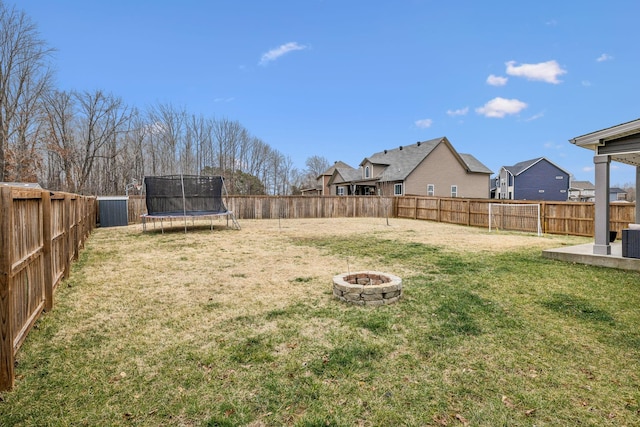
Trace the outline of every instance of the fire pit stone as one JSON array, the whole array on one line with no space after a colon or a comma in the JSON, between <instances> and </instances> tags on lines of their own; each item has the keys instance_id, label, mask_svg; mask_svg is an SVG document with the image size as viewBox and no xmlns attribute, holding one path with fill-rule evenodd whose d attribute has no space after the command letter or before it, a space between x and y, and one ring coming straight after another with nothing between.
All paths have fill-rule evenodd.
<instances>
[{"instance_id":1,"label":"fire pit stone","mask_svg":"<svg viewBox=\"0 0 640 427\"><path fill-rule=\"evenodd\" d=\"M374 271L360 271L352 273L345 273L334 276L333 281L333 293L336 298L342 301L354 304L372 306L377 306L394 303L400 299L402 295L402 281L400 277L391 274Z\"/></svg>"}]
</instances>

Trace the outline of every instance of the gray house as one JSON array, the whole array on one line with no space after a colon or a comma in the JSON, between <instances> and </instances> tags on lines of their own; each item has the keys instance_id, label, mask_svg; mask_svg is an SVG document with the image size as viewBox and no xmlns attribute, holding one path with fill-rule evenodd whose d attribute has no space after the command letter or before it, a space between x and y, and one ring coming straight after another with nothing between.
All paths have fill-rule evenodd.
<instances>
[{"instance_id":1,"label":"gray house","mask_svg":"<svg viewBox=\"0 0 640 427\"><path fill-rule=\"evenodd\" d=\"M544 157L540 157L518 163L512 166L505 166L501 167L499 175L495 177L495 193L493 197L497 199L528 200L567 201L569 194L569 173Z\"/></svg>"}]
</instances>

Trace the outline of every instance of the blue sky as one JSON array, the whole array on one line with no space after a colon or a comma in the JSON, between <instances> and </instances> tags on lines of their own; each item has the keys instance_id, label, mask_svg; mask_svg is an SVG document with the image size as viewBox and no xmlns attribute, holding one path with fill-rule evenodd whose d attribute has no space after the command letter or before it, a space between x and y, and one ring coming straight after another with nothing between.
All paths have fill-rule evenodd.
<instances>
[{"instance_id":1,"label":"blue sky","mask_svg":"<svg viewBox=\"0 0 640 427\"><path fill-rule=\"evenodd\" d=\"M637 26L640 4L637 0L530 1L332 0L170 0L21 0L4 2L27 12L44 38L55 50L56 84L59 89L90 90L101 89L123 98L127 104L143 109L161 102L184 108L192 114L237 120L254 135L293 160L296 167L304 170L306 158L317 155L332 161L341 160L355 167L369 154L445 135L459 152L470 153L495 172L505 165L544 156L579 179L593 181L593 152L569 144L571 138L640 118L640 52ZM635 182L635 169L614 162L611 175L612 186Z\"/></svg>"}]
</instances>

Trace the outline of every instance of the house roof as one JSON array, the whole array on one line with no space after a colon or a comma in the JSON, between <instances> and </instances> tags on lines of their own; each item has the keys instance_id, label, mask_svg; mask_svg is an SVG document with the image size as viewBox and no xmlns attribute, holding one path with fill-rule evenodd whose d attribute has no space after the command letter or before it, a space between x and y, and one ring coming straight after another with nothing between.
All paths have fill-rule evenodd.
<instances>
[{"instance_id":1,"label":"house roof","mask_svg":"<svg viewBox=\"0 0 640 427\"><path fill-rule=\"evenodd\" d=\"M483 173L492 174L493 172L487 167L474 157L473 155L464 153L459 153L460 156L466 164L470 172L479 173Z\"/></svg>"},{"instance_id":2,"label":"house roof","mask_svg":"<svg viewBox=\"0 0 640 427\"><path fill-rule=\"evenodd\" d=\"M544 157L537 158L520 162L512 166L504 166L502 167L511 173L516 176L522 173L534 165L543 160L545 160L560 170L570 175L569 172L562 168L557 165Z\"/></svg>"},{"instance_id":3,"label":"house roof","mask_svg":"<svg viewBox=\"0 0 640 427\"><path fill-rule=\"evenodd\" d=\"M339 168L343 169L348 168L353 169L352 167L344 162L340 161L336 161L332 166L316 178L319 179L323 176L331 176L335 170Z\"/></svg>"},{"instance_id":4,"label":"house roof","mask_svg":"<svg viewBox=\"0 0 640 427\"><path fill-rule=\"evenodd\" d=\"M357 169L355 169L345 164L348 167L338 167L334 168L332 175L328 183L329 185L334 184L346 183L353 182L361 180L361 172Z\"/></svg>"},{"instance_id":5,"label":"house roof","mask_svg":"<svg viewBox=\"0 0 640 427\"><path fill-rule=\"evenodd\" d=\"M625 190L617 187L611 187L610 189L610 193L628 193Z\"/></svg>"},{"instance_id":6,"label":"house roof","mask_svg":"<svg viewBox=\"0 0 640 427\"><path fill-rule=\"evenodd\" d=\"M380 152L374 154L364 159L360 164L361 167L367 162L377 165L382 165L387 166L382 173L374 178L385 181L398 181L405 180L410 173L441 143L446 144L451 151L465 169L470 172L483 173L491 174L493 172L471 155L458 153L452 146L445 136L429 140Z\"/></svg>"},{"instance_id":7,"label":"house roof","mask_svg":"<svg viewBox=\"0 0 640 427\"><path fill-rule=\"evenodd\" d=\"M571 181L570 189L592 190L595 190L595 185L589 181Z\"/></svg>"}]
</instances>

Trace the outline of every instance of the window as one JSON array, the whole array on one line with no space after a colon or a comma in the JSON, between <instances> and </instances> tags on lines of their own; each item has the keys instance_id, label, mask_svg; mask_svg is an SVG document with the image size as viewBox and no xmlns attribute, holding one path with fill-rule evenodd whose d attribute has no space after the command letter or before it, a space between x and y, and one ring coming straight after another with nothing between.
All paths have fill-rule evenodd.
<instances>
[{"instance_id":1,"label":"window","mask_svg":"<svg viewBox=\"0 0 640 427\"><path fill-rule=\"evenodd\" d=\"M402 189L403 191L402 184L400 183L394 185L394 195L398 196L402 195Z\"/></svg>"},{"instance_id":2,"label":"window","mask_svg":"<svg viewBox=\"0 0 640 427\"><path fill-rule=\"evenodd\" d=\"M428 184L427 187L427 196L434 196L435 194L435 188L434 184Z\"/></svg>"},{"instance_id":3,"label":"window","mask_svg":"<svg viewBox=\"0 0 640 427\"><path fill-rule=\"evenodd\" d=\"M364 171L365 173L365 178L370 178L371 174L370 173L370 167L368 166L366 166Z\"/></svg>"},{"instance_id":4,"label":"window","mask_svg":"<svg viewBox=\"0 0 640 427\"><path fill-rule=\"evenodd\" d=\"M336 192L338 196L343 196L345 192L345 187L341 186L338 186L337 188L337 192Z\"/></svg>"},{"instance_id":5,"label":"window","mask_svg":"<svg viewBox=\"0 0 640 427\"><path fill-rule=\"evenodd\" d=\"M457 197L458 190L457 185L452 185L451 188L451 197Z\"/></svg>"}]
</instances>

